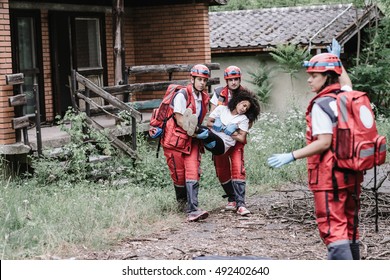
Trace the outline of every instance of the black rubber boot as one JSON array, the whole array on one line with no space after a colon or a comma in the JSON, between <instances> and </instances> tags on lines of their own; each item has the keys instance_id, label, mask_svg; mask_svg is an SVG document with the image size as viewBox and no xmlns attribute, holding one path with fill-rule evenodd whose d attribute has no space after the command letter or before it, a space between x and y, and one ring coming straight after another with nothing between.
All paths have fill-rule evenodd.
<instances>
[{"instance_id":1,"label":"black rubber boot","mask_svg":"<svg viewBox=\"0 0 390 280\"><path fill-rule=\"evenodd\" d=\"M228 202L234 202L235 200L235 196L233 187L232 182L233 181L228 181L227 183L221 184L226 194L227 195L223 195L224 198L228 197Z\"/></svg>"},{"instance_id":2,"label":"black rubber boot","mask_svg":"<svg viewBox=\"0 0 390 280\"><path fill-rule=\"evenodd\" d=\"M344 244L330 245L328 247L328 260L353 260L349 242Z\"/></svg>"},{"instance_id":3,"label":"black rubber boot","mask_svg":"<svg viewBox=\"0 0 390 280\"><path fill-rule=\"evenodd\" d=\"M175 185L174 186L176 197L176 199L178 204L178 208L180 211L184 211L186 210L187 198L187 192L185 187L179 187Z\"/></svg>"},{"instance_id":4,"label":"black rubber boot","mask_svg":"<svg viewBox=\"0 0 390 280\"><path fill-rule=\"evenodd\" d=\"M188 213L196 211L198 208L198 193L199 185L198 181L188 181L186 182L187 202L187 211Z\"/></svg>"},{"instance_id":5,"label":"black rubber boot","mask_svg":"<svg viewBox=\"0 0 390 280\"><path fill-rule=\"evenodd\" d=\"M360 253L359 242L356 241L355 243L350 243L350 249L352 254L353 260L360 260Z\"/></svg>"},{"instance_id":6,"label":"black rubber boot","mask_svg":"<svg viewBox=\"0 0 390 280\"><path fill-rule=\"evenodd\" d=\"M245 189L246 185L245 181L232 181L233 188L235 196L235 200L237 203L237 208L241 206L245 206Z\"/></svg>"}]
</instances>

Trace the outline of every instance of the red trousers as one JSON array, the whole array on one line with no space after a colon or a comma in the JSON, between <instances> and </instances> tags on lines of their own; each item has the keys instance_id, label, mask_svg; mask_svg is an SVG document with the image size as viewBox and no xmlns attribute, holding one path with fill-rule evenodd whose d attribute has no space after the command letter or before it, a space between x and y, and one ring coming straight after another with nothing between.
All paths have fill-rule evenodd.
<instances>
[{"instance_id":1,"label":"red trousers","mask_svg":"<svg viewBox=\"0 0 390 280\"><path fill-rule=\"evenodd\" d=\"M200 166L201 156L199 150L198 140L193 138L191 145L191 153L188 155L176 150L167 148L164 147L164 153L170 171L170 175L173 181L175 186L185 186L186 181L199 181L200 175Z\"/></svg>"},{"instance_id":2,"label":"red trousers","mask_svg":"<svg viewBox=\"0 0 390 280\"><path fill-rule=\"evenodd\" d=\"M361 191L361 187L359 184L355 192L355 186L353 186L338 190L339 201L334 201L334 195L333 190L325 191L317 191L313 192L314 196L316 219L320 235L326 245L328 245L337 241L346 240L353 240L355 211L359 211L360 208L359 201ZM359 240L358 224L356 219L356 240Z\"/></svg>"},{"instance_id":3,"label":"red trousers","mask_svg":"<svg viewBox=\"0 0 390 280\"><path fill-rule=\"evenodd\" d=\"M217 176L220 182L221 183L225 183L231 180L236 181L245 181L246 177L246 173L244 163L244 144L238 141L235 146L232 147L224 154L213 157Z\"/></svg>"}]
</instances>

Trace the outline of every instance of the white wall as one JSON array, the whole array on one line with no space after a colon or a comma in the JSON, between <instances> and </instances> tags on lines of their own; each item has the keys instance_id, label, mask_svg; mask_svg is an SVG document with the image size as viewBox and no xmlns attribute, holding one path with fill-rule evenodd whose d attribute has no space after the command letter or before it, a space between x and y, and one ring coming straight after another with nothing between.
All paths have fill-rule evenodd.
<instances>
[{"instance_id":1,"label":"white wall","mask_svg":"<svg viewBox=\"0 0 390 280\"><path fill-rule=\"evenodd\" d=\"M229 55L231 56L218 57L212 56L212 63L220 63L220 70L212 70L211 77L220 77L221 84L225 85L225 81L223 78L223 72L225 68L231 65L237 66L241 69L243 77L242 78L242 85L254 91L255 86L248 82L250 78L248 72L254 72L259 66L260 60L272 69L271 84L272 84L271 97L271 106L268 110L277 113L282 113L286 111L286 108L292 107L294 105L304 111L305 111L309 101L315 94L311 93L308 86L307 81L308 77L302 66L302 71L297 74L297 79L293 79L293 90L291 83L290 75L282 72L278 68L278 66L270 56L264 56L260 58L255 56L241 56Z\"/></svg>"}]
</instances>

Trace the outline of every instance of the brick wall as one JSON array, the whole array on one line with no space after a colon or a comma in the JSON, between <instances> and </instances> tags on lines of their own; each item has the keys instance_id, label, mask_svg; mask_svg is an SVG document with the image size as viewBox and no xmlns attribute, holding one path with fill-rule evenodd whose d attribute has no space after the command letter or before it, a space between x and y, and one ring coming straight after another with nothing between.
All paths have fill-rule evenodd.
<instances>
[{"instance_id":1,"label":"brick wall","mask_svg":"<svg viewBox=\"0 0 390 280\"><path fill-rule=\"evenodd\" d=\"M170 5L142 8L130 8L126 10L124 26L125 49L126 66L165 64L185 64L206 63L211 61L211 56L209 38L208 11L208 5L202 4L187 4L183 5ZM9 14L9 0L0 0L0 144L10 144L15 143L15 132L12 128L11 120L14 116L14 109L8 105L8 97L13 95L13 86L6 86L5 75L12 73L12 61ZM48 10L41 10L41 23L42 35L45 112L47 121L52 121L54 117L52 83L52 71L51 67L48 20ZM114 59L113 42L114 38L113 29L112 14L107 12L106 17L107 70L108 76L108 85L114 85ZM150 74L130 78L130 82L164 81L168 80L168 75ZM134 94L135 99L141 100L161 97L162 92L151 92ZM174 73L172 79L188 79L188 73Z\"/></svg>"},{"instance_id":2,"label":"brick wall","mask_svg":"<svg viewBox=\"0 0 390 280\"><path fill-rule=\"evenodd\" d=\"M52 85L52 72L51 65L50 44L48 20L48 10L41 10L41 21L42 43L43 70L44 88L45 112L46 116L46 120L50 122L54 120L53 96Z\"/></svg>"},{"instance_id":3,"label":"brick wall","mask_svg":"<svg viewBox=\"0 0 390 280\"><path fill-rule=\"evenodd\" d=\"M11 43L10 28L9 5L8 0L0 0L0 145L11 144L16 143L16 137L15 132L12 128L11 120L14 116L14 108L9 106L8 97L13 96L13 87L6 85L6 80L5 76L12 73L12 60Z\"/></svg>"},{"instance_id":4,"label":"brick wall","mask_svg":"<svg viewBox=\"0 0 390 280\"><path fill-rule=\"evenodd\" d=\"M131 18L131 24L125 24L128 26L133 26L133 30L127 30L126 37L126 65L129 65L129 55L134 44L134 65L176 64L184 64L207 63L211 61L211 56L209 36L208 6L204 4L187 4L183 5L169 5L135 9ZM147 75L137 76L137 82L156 81L164 81L168 80L168 75L149 74ZM137 100L142 100L155 98L159 98L164 93L158 92L152 92L148 93L136 94ZM189 73L174 73L172 79L184 79L188 78ZM129 36L132 32L133 36Z\"/></svg>"},{"instance_id":5,"label":"brick wall","mask_svg":"<svg viewBox=\"0 0 390 280\"><path fill-rule=\"evenodd\" d=\"M113 39L114 41L113 34L113 24L112 15L113 14L109 13L105 16L106 31L105 29L106 37L106 47L107 67L108 85L113 86L115 82L114 71L114 64Z\"/></svg>"}]
</instances>

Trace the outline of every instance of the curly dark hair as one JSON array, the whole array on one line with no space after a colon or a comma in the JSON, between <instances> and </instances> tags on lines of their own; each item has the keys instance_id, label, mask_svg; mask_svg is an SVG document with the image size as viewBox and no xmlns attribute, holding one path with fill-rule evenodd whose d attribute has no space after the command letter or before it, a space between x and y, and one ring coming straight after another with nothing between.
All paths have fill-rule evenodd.
<instances>
[{"instance_id":1,"label":"curly dark hair","mask_svg":"<svg viewBox=\"0 0 390 280\"><path fill-rule=\"evenodd\" d=\"M248 101L250 102L250 106L248 110L245 114L249 120L250 122L254 122L258 117L260 114L260 105L258 99L256 95L250 91L246 89L242 89L237 92L234 93L231 99L228 103L228 107L230 111L232 111L236 108L237 104L241 102L242 101Z\"/></svg>"}]
</instances>

